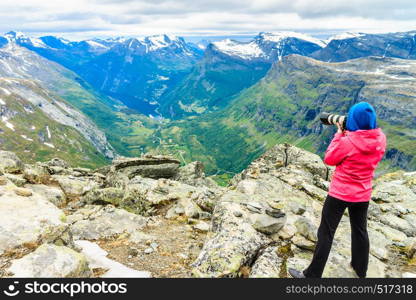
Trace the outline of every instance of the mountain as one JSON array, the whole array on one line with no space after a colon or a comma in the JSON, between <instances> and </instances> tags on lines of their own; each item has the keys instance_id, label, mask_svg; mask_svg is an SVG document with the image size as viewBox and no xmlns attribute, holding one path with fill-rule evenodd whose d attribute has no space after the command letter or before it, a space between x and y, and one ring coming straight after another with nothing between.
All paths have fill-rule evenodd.
<instances>
[{"instance_id":1,"label":"mountain","mask_svg":"<svg viewBox=\"0 0 416 300\"><path fill-rule=\"evenodd\" d=\"M112 158L116 152L123 155L140 155L144 149L142 148L143 140L158 122L131 111L121 103L95 91L88 83L73 72L56 63L51 61L24 47L18 45L12 41L8 40L7 44L0 49L0 76L7 79L26 80L25 82L35 82L37 88L42 90L43 95L49 95L47 99L54 99L65 104L66 114L72 115L74 128L84 136L103 157ZM45 122L49 120L62 119L60 115L53 113ZM74 154L74 160L79 156Z\"/></svg>"},{"instance_id":2,"label":"mountain","mask_svg":"<svg viewBox=\"0 0 416 300\"><path fill-rule=\"evenodd\" d=\"M161 111L164 116L177 119L187 115L193 115L220 108L225 107L233 95L254 84L266 74L273 62L280 60L287 55L292 54L309 55L326 45L321 41L305 35L293 32L278 32L276 33L261 33L250 42L241 42L228 39L210 44L206 48L204 57L194 68L191 74L187 76L169 93L164 98L161 104Z\"/></svg>"},{"instance_id":3,"label":"mountain","mask_svg":"<svg viewBox=\"0 0 416 300\"><path fill-rule=\"evenodd\" d=\"M183 76L189 72L193 65L202 56L202 50L187 43L183 38L165 35L152 36L141 38L123 38L97 39L73 42L61 38L50 36L46 36L34 39L15 32L11 32L5 35L9 40L13 40L17 44L27 48L50 60L54 61L75 72L95 89L101 93L119 100L129 107L145 114L157 115L158 102L162 95L171 89Z\"/></svg>"},{"instance_id":4,"label":"mountain","mask_svg":"<svg viewBox=\"0 0 416 300\"><path fill-rule=\"evenodd\" d=\"M327 46L310 55L311 57L328 62L339 62L361 57L375 56L400 58L407 59L416 59L416 31L411 31L409 32L404 32L380 34L352 33L347 33L339 35L333 37L327 42Z\"/></svg>"},{"instance_id":5,"label":"mountain","mask_svg":"<svg viewBox=\"0 0 416 300\"><path fill-rule=\"evenodd\" d=\"M65 158L72 162L79 162L84 161L84 165L92 166L102 164L108 159L115 157L115 151L108 142L104 133L88 118L56 94L45 88L47 84L43 85L38 83L43 80L46 84L47 78L57 72L58 66L50 66L49 72L45 71L50 63L36 54L13 43L9 43L0 50L0 112L1 116L0 131L0 137L2 148L18 152L29 161L51 158L56 156Z\"/></svg>"},{"instance_id":6,"label":"mountain","mask_svg":"<svg viewBox=\"0 0 416 300\"><path fill-rule=\"evenodd\" d=\"M388 148L382 168L400 167L408 170L416 168L416 153L414 147L416 136L416 101L416 90L413 83L416 77L416 62L411 60L375 57L362 58L340 63L328 63L297 55L288 55L273 66L264 78L251 87L241 92L225 109L200 116L170 123L166 128L160 129L157 133L160 140L160 148L184 153L185 160L201 160L206 164L208 173L223 172L238 172L275 143L288 142L309 150L322 154L336 129L331 126L323 126L320 122L318 116L323 111L345 114L350 106L359 101L367 101L373 105L378 113L380 126L388 135Z\"/></svg>"}]
</instances>

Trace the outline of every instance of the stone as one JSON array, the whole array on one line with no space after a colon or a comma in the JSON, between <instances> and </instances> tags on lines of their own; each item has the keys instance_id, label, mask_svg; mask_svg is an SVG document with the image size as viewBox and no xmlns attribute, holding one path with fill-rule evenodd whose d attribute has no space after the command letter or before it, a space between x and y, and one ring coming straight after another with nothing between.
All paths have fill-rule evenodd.
<instances>
[{"instance_id":1,"label":"stone","mask_svg":"<svg viewBox=\"0 0 416 300\"><path fill-rule=\"evenodd\" d=\"M26 182L22 175L18 174L5 174L4 176L10 181L17 186L20 187L24 186L24 185Z\"/></svg>"},{"instance_id":2,"label":"stone","mask_svg":"<svg viewBox=\"0 0 416 300\"><path fill-rule=\"evenodd\" d=\"M92 180L84 178L75 177L64 175L53 175L52 180L57 182L60 187L63 191L68 199L78 198L84 195L89 191L93 190L95 188L99 187L98 183Z\"/></svg>"},{"instance_id":3,"label":"stone","mask_svg":"<svg viewBox=\"0 0 416 300\"><path fill-rule=\"evenodd\" d=\"M62 222L66 218L63 212L55 206L39 195L35 194L30 197L16 197L13 191L6 191L0 198L0 254L26 244L36 244L44 242L54 242L62 237L68 229L68 225Z\"/></svg>"},{"instance_id":4,"label":"stone","mask_svg":"<svg viewBox=\"0 0 416 300\"><path fill-rule=\"evenodd\" d=\"M113 166L112 166L115 170L128 176L129 179L139 175L139 176L153 178L172 178L177 174L180 163L179 161L173 158L164 156L156 156L148 155L139 158L135 158L119 157L113 161Z\"/></svg>"},{"instance_id":5,"label":"stone","mask_svg":"<svg viewBox=\"0 0 416 300\"><path fill-rule=\"evenodd\" d=\"M117 209L110 205L104 207L100 206L88 205L77 211L72 215L67 217L67 222L71 224L71 230L75 239L88 240L97 240L103 238L108 238L119 235L123 233L132 233L143 228L147 224L147 219L143 217L126 211L122 209Z\"/></svg>"},{"instance_id":6,"label":"stone","mask_svg":"<svg viewBox=\"0 0 416 300\"><path fill-rule=\"evenodd\" d=\"M241 217L235 217L232 211L240 211L242 208L241 204L220 200L214 210L211 229L209 233L209 237L203 246L198 257L192 264L192 273L194 277L234 277L238 276L241 266L253 260L260 249L271 241L263 234L254 229L251 225L246 214Z\"/></svg>"},{"instance_id":7,"label":"stone","mask_svg":"<svg viewBox=\"0 0 416 300\"><path fill-rule=\"evenodd\" d=\"M26 188L15 188L14 191L16 195L24 197L29 197L33 195L31 194L33 194L31 190Z\"/></svg>"},{"instance_id":8,"label":"stone","mask_svg":"<svg viewBox=\"0 0 416 300\"><path fill-rule=\"evenodd\" d=\"M45 199L52 203L56 206L61 208L62 207L66 204L66 197L64 193L59 187L53 186L49 186L41 184L34 184L32 185L26 185L26 187L28 187L41 196Z\"/></svg>"},{"instance_id":9,"label":"stone","mask_svg":"<svg viewBox=\"0 0 416 300\"><path fill-rule=\"evenodd\" d=\"M0 176L0 186L2 186L7 185L8 181L6 177L4 176Z\"/></svg>"},{"instance_id":10,"label":"stone","mask_svg":"<svg viewBox=\"0 0 416 300\"><path fill-rule=\"evenodd\" d=\"M200 220L197 224L193 225L193 229L200 232L208 232L210 228L210 224L206 222L201 221Z\"/></svg>"},{"instance_id":11,"label":"stone","mask_svg":"<svg viewBox=\"0 0 416 300\"><path fill-rule=\"evenodd\" d=\"M144 251L145 254L150 254L154 252L154 249L150 247L151 248L146 248Z\"/></svg>"},{"instance_id":12,"label":"stone","mask_svg":"<svg viewBox=\"0 0 416 300\"><path fill-rule=\"evenodd\" d=\"M315 242L312 241L307 239L303 236L298 234L295 234L291 239L292 243L296 245L297 247L308 250L314 250L316 245Z\"/></svg>"},{"instance_id":13,"label":"stone","mask_svg":"<svg viewBox=\"0 0 416 300\"><path fill-rule=\"evenodd\" d=\"M256 230L265 234L270 234L268 235L278 232L284 225L286 220L285 216L279 218L275 218L270 216L266 214L254 214L250 217L252 225Z\"/></svg>"},{"instance_id":14,"label":"stone","mask_svg":"<svg viewBox=\"0 0 416 300\"><path fill-rule=\"evenodd\" d=\"M95 189L94 189L90 191L84 196L83 196L82 200L89 204L112 204L116 206L118 206L122 204L125 192L121 188L107 187L109 188Z\"/></svg>"},{"instance_id":15,"label":"stone","mask_svg":"<svg viewBox=\"0 0 416 300\"><path fill-rule=\"evenodd\" d=\"M389 182L376 185L373 191L372 196L372 200L376 201L380 201L389 203L396 202L402 202L415 201L416 195L410 188L404 185L399 182L393 181L394 182Z\"/></svg>"},{"instance_id":16,"label":"stone","mask_svg":"<svg viewBox=\"0 0 416 300\"><path fill-rule=\"evenodd\" d=\"M317 227L312 221L305 217L300 217L296 220L295 225L299 233L304 237L310 240L311 241L316 242L317 240L317 232L318 228Z\"/></svg>"},{"instance_id":17,"label":"stone","mask_svg":"<svg viewBox=\"0 0 416 300\"><path fill-rule=\"evenodd\" d=\"M65 246L58 246L50 244L43 244L33 252L19 259L12 261L11 265L7 272L13 273L13 277L48 278L58 278L90 277L91 273L85 256Z\"/></svg>"},{"instance_id":18,"label":"stone","mask_svg":"<svg viewBox=\"0 0 416 300\"><path fill-rule=\"evenodd\" d=\"M65 169L69 168L69 164L65 161L59 158L54 158L50 160L43 164L49 167L59 167Z\"/></svg>"},{"instance_id":19,"label":"stone","mask_svg":"<svg viewBox=\"0 0 416 300\"><path fill-rule=\"evenodd\" d=\"M136 257L139 253L139 251L135 248L129 248L128 253L129 256Z\"/></svg>"},{"instance_id":20,"label":"stone","mask_svg":"<svg viewBox=\"0 0 416 300\"><path fill-rule=\"evenodd\" d=\"M16 174L22 173L23 169L24 169L24 165L20 159L19 159L15 153L7 151L1 151L0 149L0 170L5 173L9 173Z\"/></svg>"},{"instance_id":21,"label":"stone","mask_svg":"<svg viewBox=\"0 0 416 300\"><path fill-rule=\"evenodd\" d=\"M283 262L282 258L278 256L277 251L277 247L268 247L261 252L256 260L253 265L250 272L249 277L252 278L279 278Z\"/></svg>"},{"instance_id":22,"label":"stone","mask_svg":"<svg viewBox=\"0 0 416 300\"><path fill-rule=\"evenodd\" d=\"M34 165L26 165L23 174L24 179L28 182L34 184L49 184L51 180L51 177L47 167L41 164L38 163Z\"/></svg>"}]
</instances>

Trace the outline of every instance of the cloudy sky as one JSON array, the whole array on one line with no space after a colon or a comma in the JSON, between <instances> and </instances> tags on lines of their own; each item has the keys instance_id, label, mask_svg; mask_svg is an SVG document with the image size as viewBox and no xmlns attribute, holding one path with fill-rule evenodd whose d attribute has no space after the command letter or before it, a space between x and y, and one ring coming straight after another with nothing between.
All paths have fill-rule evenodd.
<instances>
[{"instance_id":1,"label":"cloudy sky","mask_svg":"<svg viewBox=\"0 0 416 300\"><path fill-rule=\"evenodd\" d=\"M12 30L21 31L30 35L53 34L75 39L123 35L128 36L140 36L164 33L169 33L184 36L252 35L262 31L292 30L317 35L347 31L384 32L416 30L416 4L415 0L298 0L49 0L0 0L0 33Z\"/></svg>"}]
</instances>

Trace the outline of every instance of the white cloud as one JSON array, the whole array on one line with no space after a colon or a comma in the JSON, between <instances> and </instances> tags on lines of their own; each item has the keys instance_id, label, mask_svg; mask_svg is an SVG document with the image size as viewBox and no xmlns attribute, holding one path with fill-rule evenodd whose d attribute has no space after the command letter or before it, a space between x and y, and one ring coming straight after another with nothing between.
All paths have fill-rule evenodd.
<instances>
[{"instance_id":1,"label":"white cloud","mask_svg":"<svg viewBox=\"0 0 416 300\"><path fill-rule=\"evenodd\" d=\"M59 0L52 1L34 0L1 0L0 5L0 31L18 30L36 35L47 33L59 34L71 38L81 38L95 36L126 35L138 36L163 33L172 33L180 35L211 35L254 34L261 31L293 30L316 33L321 32L354 31L379 32L416 30L416 7L413 0L348 0L322 0L318 1L306 0L146 0Z\"/></svg>"}]
</instances>

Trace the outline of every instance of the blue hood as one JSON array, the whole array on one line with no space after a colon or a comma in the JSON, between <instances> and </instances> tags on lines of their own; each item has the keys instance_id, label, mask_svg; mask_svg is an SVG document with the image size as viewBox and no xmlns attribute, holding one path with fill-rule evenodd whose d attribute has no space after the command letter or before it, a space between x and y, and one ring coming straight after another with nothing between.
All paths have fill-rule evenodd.
<instances>
[{"instance_id":1,"label":"blue hood","mask_svg":"<svg viewBox=\"0 0 416 300\"><path fill-rule=\"evenodd\" d=\"M347 119L346 129L349 131L365 130L369 130L377 128L377 119L375 111L373 107L369 103L365 102L359 102L350 108Z\"/></svg>"}]
</instances>

